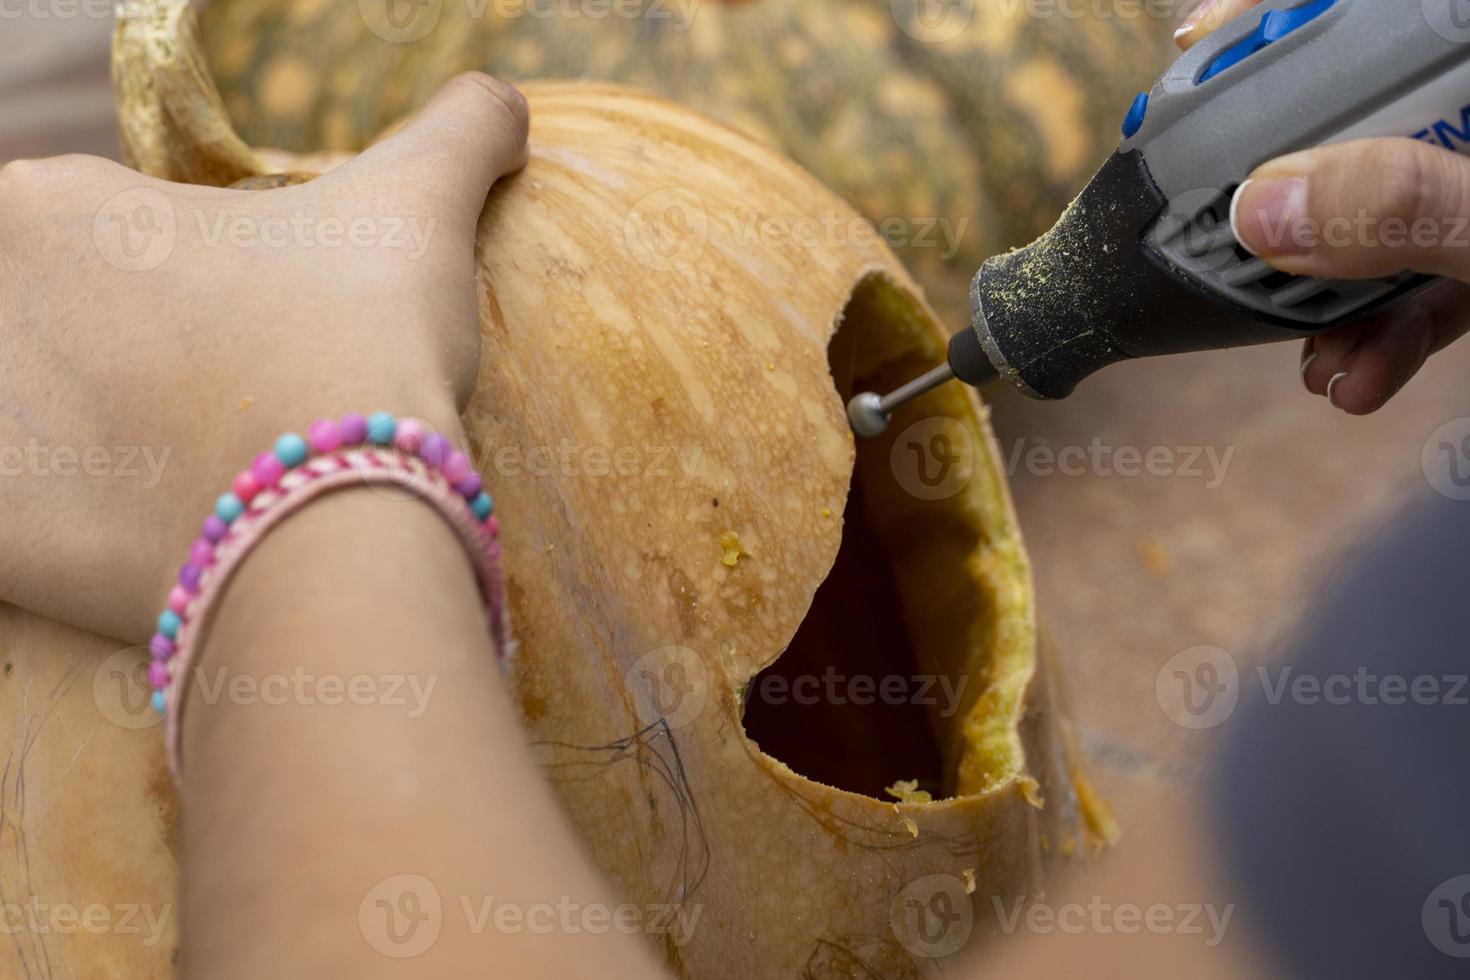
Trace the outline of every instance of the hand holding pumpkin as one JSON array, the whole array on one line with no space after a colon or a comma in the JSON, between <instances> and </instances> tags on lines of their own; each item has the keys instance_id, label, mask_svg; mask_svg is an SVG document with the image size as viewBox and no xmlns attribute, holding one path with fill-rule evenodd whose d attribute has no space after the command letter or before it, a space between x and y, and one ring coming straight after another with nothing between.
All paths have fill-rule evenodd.
<instances>
[{"instance_id":1,"label":"hand holding pumpkin","mask_svg":"<svg viewBox=\"0 0 1470 980\"><path fill-rule=\"evenodd\" d=\"M96 157L14 162L0 171L0 266L7 274L0 295L0 387L6 397L0 423L0 599L110 635L145 639L158 602L213 499L283 431L302 431L315 418L382 409L417 417L457 439L458 415L474 384L479 341L475 288L475 221L493 181L524 164L528 119L525 102L515 90L481 74L452 80L399 134L312 183L257 193L160 182Z\"/></svg>"},{"instance_id":2,"label":"hand holding pumpkin","mask_svg":"<svg viewBox=\"0 0 1470 980\"><path fill-rule=\"evenodd\" d=\"M1470 160L1424 142L1403 138L1352 141L1286 156L1260 166L1237 194L1232 219L1240 243L1275 267L1292 274L1333 278L1379 278L1410 269L1452 280L1429 290L1390 317L1377 315L1305 342L1301 371L1306 387L1351 414L1368 414L1380 408L1416 374L1429 356L1470 331L1470 256ZM1185 49L1262 0L1203 0L1176 34L1176 41Z\"/></svg>"}]
</instances>

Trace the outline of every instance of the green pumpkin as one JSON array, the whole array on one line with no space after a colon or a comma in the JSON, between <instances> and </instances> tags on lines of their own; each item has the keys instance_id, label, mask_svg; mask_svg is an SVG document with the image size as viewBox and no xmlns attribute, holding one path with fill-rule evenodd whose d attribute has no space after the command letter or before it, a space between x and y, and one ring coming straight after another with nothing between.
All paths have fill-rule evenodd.
<instances>
[{"instance_id":1,"label":"green pumpkin","mask_svg":"<svg viewBox=\"0 0 1470 980\"><path fill-rule=\"evenodd\" d=\"M1133 97L1165 64L1169 24L1140 12L1143 5L1012 0L372 0L213 0L203 15L207 55L238 129L247 142L298 151L359 149L379 131L417 106L448 76L475 67L514 81L542 78L583 78L635 84L678 100L774 144L855 205L898 252L953 327L964 321L969 277L986 257L1032 240L1049 225L1119 140L1119 123ZM874 231L831 224L820 215L773 216L740 230L749 235L819 235L826 243Z\"/></svg>"}]
</instances>

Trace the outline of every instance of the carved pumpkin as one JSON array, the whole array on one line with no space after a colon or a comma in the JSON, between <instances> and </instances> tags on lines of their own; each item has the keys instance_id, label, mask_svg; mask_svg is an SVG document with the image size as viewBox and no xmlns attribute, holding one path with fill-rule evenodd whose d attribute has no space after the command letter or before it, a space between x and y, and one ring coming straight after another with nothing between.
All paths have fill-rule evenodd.
<instances>
[{"instance_id":1,"label":"carved pumpkin","mask_svg":"<svg viewBox=\"0 0 1470 980\"><path fill-rule=\"evenodd\" d=\"M214 0L203 13L207 57L242 136L254 144L304 151L354 151L458 71L478 67L514 81L538 78L581 78L632 83L694 107L778 147L871 219L952 324L964 322L969 276L990 255L1030 241L1047 228L1120 139L1119 126L1129 103L1167 62L1169 23L1135 3L1031 5L1023 0L615 0Z\"/></svg>"},{"instance_id":2,"label":"carved pumpkin","mask_svg":"<svg viewBox=\"0 0 1470 980\"><path fill-rule=\"evenodd\" d=\"M1110 821L1080 774L1049 661L1038 641L1030 572L982 405L958 385L906 410L888 437L856 448L844 422L843 395L855 385L884 384L940 357L946 337L902 267L883 245L743 239L721 216L857 215L805 172L770 150L685 108L609 84L528 86L534 117L530 166L494 189L479 226L484 357L466 425L478 464L498 497L519 653L513 675L530 741L590 853L632 903L682 909L695 928L659 937L671 967L685 977L921 976L983 941L992 898L1037 892L1052 858L1081 852L1111 835ZM174 811L156 730L146 724L145 654L7 608L0 611L0 712L11 735L0 785L0 890L8 900L90 898L172 909ZM218 185L281 181L229 129L201 62L186 0L148 0L119 25L114 69L128 158L155 176ZM22 955L61 974L167 976L174 932L150 946L123 932L30 944ZM282 161L309 170L330 160Z\"/></svg>"}]
</instances>

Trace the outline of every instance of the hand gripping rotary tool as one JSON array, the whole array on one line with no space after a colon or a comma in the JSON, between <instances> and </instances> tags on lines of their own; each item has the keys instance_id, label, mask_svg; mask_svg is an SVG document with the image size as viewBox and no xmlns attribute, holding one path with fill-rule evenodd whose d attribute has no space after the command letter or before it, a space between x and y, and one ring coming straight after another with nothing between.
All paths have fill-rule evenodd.
<instances>
[{"instance_id":1,"label":"hand gripping rotary tool","mask_svg":"<svg viewBox=\"0 0 1470 980\"><path fill-rule=\"evenodd\" d=\"M1180 58L1127 112L1122 143L1053 229L1031 246L987 260L971 284L972 326L952 337L946 363L887 395L859 394L847 406L853 430L862 437L884 432L895 409L954 378L978 387L1002 378L1032 397L1058 400L1098 369L1125 359L1282 341L1311 336L1395 303L1433 280L1407 272L1385 280L1341 281L1291 276L1274 270L1239 246L1231 230L1230 213L1235 191L1255 167L1282 154L1357 138L1396 136L1416 138L1456 152L1470 152L1470 18L1459 0L1270 0L1219 29Z\"/></svg>"}]
</instances>

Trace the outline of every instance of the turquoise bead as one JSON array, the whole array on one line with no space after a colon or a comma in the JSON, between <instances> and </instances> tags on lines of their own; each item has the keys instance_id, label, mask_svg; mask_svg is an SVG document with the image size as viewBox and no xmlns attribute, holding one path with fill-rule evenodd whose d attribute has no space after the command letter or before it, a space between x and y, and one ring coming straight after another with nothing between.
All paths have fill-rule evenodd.
<instances>
[{"instance_id":1,"label":"turquoise bead","mask_svg":"<svg viewBox=\"0 0 1470 980\"><path fill-rule=\"evenodd\" d=\"M166 714L166 700L164 692L155 690L152 694L151 701L153 709L160 715Z\"/></svg>"},{"instance_id":2,"label":"turquoise bead","mask_svg":"<svg viewBox=\"0 0 1470 980\"><path fill-rule=\"evenodd\" d=\"M298 466L306 460L308 455L308 447L306 441L298 434L291 431L279 437L274 448L274 453L281 463L289 469Z\"/></svg>"},{"instance_id":3,"label":"turquoise bead","mask_svg":"<svg viewBox=\"0 0 1470 980\"><path fill-rule=\"evenodd\" d=\"M157 625L159 633L170 639L175 639L182 622L177 613L170 609L163 612L159 617Z\"/></svg>"},{"instance_id":4,"label":"turquoise bead","mask_svg":"<svg viewBox=\"0 0 1470 980\"><path fill-rule=\"evenodd\" d=\"M244 511L244 503L232 492L227 492L218 498L215 511L216 515L227 525L233 523Z\"/></svg>"},{"instance_id":5,"label":"turquoise bead","mask_svg":"<svg viewBox=\"0 0 1470 980\"><path fill-rule=\"evenodd\" d=\"M471 503L471 508L476 517L482 521L486 520L492 515L494 506L493 500L487 492L482 491Z\"/></svg>"},{"instance_id":6,"label":"turquoise bead","mask_svg":"<svg viewBox=\"0 0 1470 980\"><path fill-rule=\"evenodd\" d=\"M396 418L387 412L377 412L370 416L367 423L367 436L370 441L379 444L388 444L392 442L396 434L397 427Z\"/></svg>"}]
</instances>

